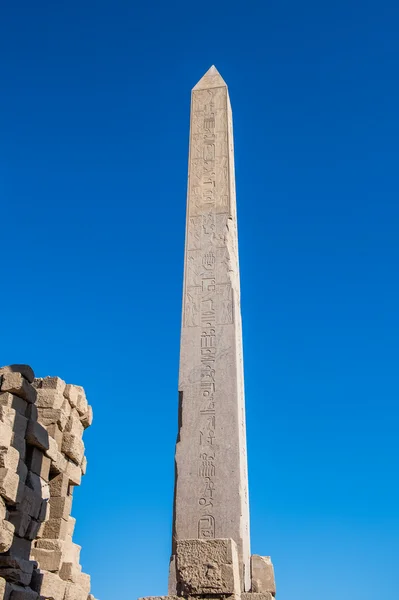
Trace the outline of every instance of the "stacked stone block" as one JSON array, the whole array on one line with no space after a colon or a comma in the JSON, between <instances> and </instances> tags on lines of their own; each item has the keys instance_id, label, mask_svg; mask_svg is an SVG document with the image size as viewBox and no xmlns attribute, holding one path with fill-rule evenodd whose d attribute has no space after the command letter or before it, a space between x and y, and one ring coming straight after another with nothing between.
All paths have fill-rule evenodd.
<instances>
[{"instance_id":1,"label":"stacked stone block","mask_svg":"<svg viewBox=\"0 0 399 600\"><path fill-rule=\"evenodd\" d=\"M32 369L24 364L0 368L0 600L34 600L41 599L64 600L93 600L90 590L90 576L82 572L79 560L80 548L72 539L75 521L71 514L74 487L81 484L81 477L85 474L87 462L84 453L83 432L92 423L92 410L87 401L83 388L73 385L67 385L58 377L35 378Z\"/></svg>"}]
</instances>

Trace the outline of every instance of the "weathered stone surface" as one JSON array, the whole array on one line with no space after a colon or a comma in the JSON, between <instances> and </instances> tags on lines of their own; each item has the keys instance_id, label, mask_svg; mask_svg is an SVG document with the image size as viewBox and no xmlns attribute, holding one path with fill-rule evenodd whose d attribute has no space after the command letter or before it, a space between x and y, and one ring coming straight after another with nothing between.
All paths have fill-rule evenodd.
<instances>
[{"instance_id":1,"label":"weathered stone surface","mask_svg":"<svg viewBox=\"0 0 399 600\"><path fill-rule=\"evenodd\" d=\"M26 454L26 445L25 438L24 438L17 436L13 433L12 436L11 443L12 447L19 451L20 458L21 460L25 460Z\"/></svg>"},{"instance_id":2,"label":"weathered stone surface","mask_svg":"<svg viewBox=\"0 0 399 600\"><path fill-rule=\"evenodd\" d=\"M10 521L6 520L0 520L0 552L2 553L8 551L12 545L14 537L14 525Z\"/></svg>"},{"instance_id":3,"label":"weathered stone surface","mask_svg":"<svg viewBox=\"0 0 399 600\"><path fill-rule=\"evenodd\" d=\"M88 404L88 409L86 413L81 417L81 422L83 426L85 429L92 425L93 417L93 411L91 406L89 405Z\"/></svg>"},{"instance_id":4,"label":"weathered stone surface","mask_svg":"<svg viewBox=\"0 0 399 600\"><path fill-rule=\"evenodd\" d=\"M7 556L2 555L0 558L0 577L3 577L11 583L15 583L25 585L29 585L35 563L31 561L27 561L19 557Z\"/></svg>"},{"instance_id":5,"label":"weathered stone surface","mask_svg":"<svg viewBox=\"0 0 399 600\"><path fill-rule=\"evenodd\" d=\"M21 537L25 537L27 530L31 521L31 517L26 513L19 511L11 511L9 515L9 520L15 528L15 532L17 536Z\"/></svg>"},{"instance_id":6,"label":"weathered stone surface","mask_svg":"<svg viewBox=\"0 0 399 600\"><path fill-rule=\"evenodd\" d=\"M7 451L11 443L13 435L13 431L11 426L10 425L6 423L0 422L0 449L2 449Z\"/></svg>"},{"instance_id":7,"label":"weathered stone surface","mask_svg":"<svg viewBox=\"0 0 399 600\"><path fill-rule=\"evenodd\" d=\"M82 472L80 467L69 460L67 460L67 464L66 473L69 478L71 484L73 485L77 485L77 486L81 484L81 480Z\"/></svg>"},{"instance_id":8,"label":"weathered stone surface","mask_svg":"<svg viewBox=\"0 0 399 600\"><path fill-rule=\"evenodd\" d=\"M70 433L65 432L63 438L62 448L62 452L78 465L80 464L83 458L84 452L84 445L82 440L77 436Z\"/></svg>"},{"instance_id":9,"label":"weathered stone surface","mask_svg":"<svg viewBox=\"0 0 399 600\"><path fill-rule=\"evenodd\" d=\"M274 600L274 596L270 592L260 593L245 592L241 594L241 600Z\"/></svg>"},{"instance_id":10,"label":"weathered stone surface","mask_svg":"<svg viewBox=\"0 0 399 600\"><path fill-rule=\"evenodd\" d=\"M67 475L63 473L60 474L51 479L49 483L50 487L50 497L64 497L68 495L69 485L69 479Z\"/></svg>"},{"instance_id":11,"label":"weathered stone surface","mask_svg":"<svg viewBox=\"0 0 399 600\"><path fill-rule=\"evenodd\" d=\"M179 371L180 427L176 449L176 477L173 537L173 554L179 540L191 539L232 538L237 544L243 590L250 590L249 512L248 505L244 400L237 231L231 108L226 84L213 66L193 89L191 110L189 180L187 204L187 231L185 248L183 306Z\"/></svg>"},{"instance_id":12,"label":"weathered stone surface","mask_svg":"<svg viewBox=\"0 0 399 600\"><path fill-rule=\"evenodd\" d=\"M75 583L79 583L79 578L81 574L81 566L71 562L63 562L60 570L59 575L63 580L67 581L71 581Z\"/></svg>"},{"instance_id":13,"label":"weathered stone surface","mask_svg":"<svg viewBox=\"0 0 399 600\"><path fill-rule=\"evenodd\" d=\"M17 470L20 459L20 455L17 449L16 449L10 445L8 448L0 448L0 467L4 468L9 469L16 472Z\"/></svg>"},{"instance_id":14,"label":"weathered stone surface","mask_svg":"<svg viewBox=\"0 0 399 600\"><path fill-rule=\"evenodd\" d=\"M19 502L16 506L16 510L20 511L27 514L33 518L38 519L42 504L42 499L41 495L37 493L32 489L24 484L21 491L21 498Z\"/></svg>"},{"instance_id":15,"label":"weathered stone surface","mask_svg":"<svg viewBox=\"0 0 399 600\"><path fill-rule=\"evenodd\" d=\"M66 585L65 600L87 600L87 592L81 588L78 584L71 582L67 582Z\"/></svg>"},{"instance_id":16,"label":"weathered stone surface","mask_svg":"<svg viewBox=\"0 0 399 600\"><path fill-rule=\"evenodd\" d=\"M27 531L25 537L29 540L33 540L38 536L40 528L42 524L40 521L37 521L33 519L31 519L31 521L27 529Z\"/></svg>"},{"instance_id":17,"label":"weathered stone surface","mask_svg":"<svg viewBox=\"0 0 399 600\"><path fill-rule=\"evenodd\" d=\"M41 451L37 448L33 447L28 457L27 464L28 468L34 473L42 478L43 480L48 481L49 477L50 464L51 462L49 458Z\"/></svg>"},{"instance_id":18,"label":"weathered stone surface","mask_svg":"<svg viewBox=\"0 0 399 600\"><path fill-rule=\"evenodd\" d=\"M240 577L237 550L235 542L230 539L218 539L206 540L194 539L192 540L179 540L176 545L176 563L177 587L179 595L218 594L240 594Z\"/></svg>"},{"instance_id":19,"label":"weathered stone surface","mask_svg":"<svg viewBox=\"0 0 399 600\"><path fill-rule=\"evenodd\" d=\"M275 580L274 575L274 571L270 556L251 555L251 569L252 591L260 593L270 593L274 595L276 592Z\"/></svg>"},{"instance_id":20,"label":"weathered stone surface","mask_svg":"<svg viewBox=\"0 0 399 600\"><path fill-rule=\"evenodd\" d=\"M9 503L15 504L19 499L19 492L20 480L18 474L15 472L5 468L0 468L0 493Z\"/></svg>"},{"instance_id":21,"label":"weathered stone surface","mask_svg":"<svg viewBox=\"0 0 399 600\"><path fill-rule=\"evenodd\" d=\"M40 548L32 548L31 555L34 560L38 562L40 569L52 572L58 571L61 565L62 557L62 553L58 551L42 549Z\"/></svg>"},{"instance_id":22,"label":"weathered stone surface","mask_svg":"<svg viewBox=\"0 0 399 600\"><path fill-rule=\"evenodd\" d=\"M26 435L26 442L44 451L48 450L49 446L49 437L48 433L44 427L39 423L33 420L29 420Z\"/></svg>"},{"instance_id":23,"label":"weathered stone surface","mask_svg":"<svg viewBox=\"0 0 399 600\"><path fill-rule=\"evenodd\" d=\"M11 591L10 600L38 600L39 596L37 592L35 592L29 588L23 586L19 586L15 584L11 584Z\"/></svg>"},{"instance_id":24,"label":"weathered stone surface","mask_svg":"<svg viewBox=\"0 0 399 600\"><path fill-rule=\"evenodd\" d=\"M67 415L62 408L39 408L38 411L39 412L38 417L39 422L46 428L52 424L57 424L61 430L64 430L68 419Z\"/></svg>"},{"instance_id":25,"label":"weathered stone surface","mask_svg":"<svg viewBox=\"0 0 399 600\"><path fill-rule=\"evenodd\" d=\"M60 518L68 520L71 511L72 503L72 496L66 496L62 497L50 497L50 518Z\"/></svg>"},{"instance_id":26,"label":"weathered stone surface","mask_svg":"<svg viewBox=\"0 0 399 600\"><path fill-rule=\"evenodd\" d=\"M32 369L29 365L19 364L13 364L0 368L0 376L5 373L19 373L31 384L34 380L34 373Z\"/></svg>"},{"instance_id":27,"label":"weathered stone surface","mask_svg":"<svg viewBox=\"0 0 399 600\"><path fill-rule=\"evenodd\" d=\"M64 391L64 395L68 400L72 408L76 408L78 399L79 392L74 385L68 384L67 384Z\"/></svg>"},{"instance_id":28,"label":"weathered stone surface","mask_svg":"<svg viewBox=\"0 0 399 600\"><path fill-rule=\"evenodd\" d=\"M10 547L7 552L8 555L21 558L25 560L29 560L30 556L30 552L32 544L29 540L15 536L14 536Z\"/></svg>"},{"instance_id":29,"label":"weathered stone surface","mask_svg":"<svg viewBox=\"0 0 399 600\"><path fill-rule=\"evenodd\" d=\"M12 408L20 413L24 416L29 406L35 406L28 403L24 400L18 396L14 395L9 392L0 392L0 405L5 406Z\"/></svg>"},{"instance_id":30,"label":"weathered stone surface","mask_svg":"<svg viewBox=\"0 0 399 600\"><path fill-rule=\"evenodd\" d=\"M33 573L31 588L38 592L42 598L54 600L64 600L64 598L66 587L66 582L61 579L57 574L42 570L38 570Z\"/></svg>"},{"instance_id":31,"label":"weathered stone surface","mask_svg":"<svg viewBox=\"0 0 399 600\"><path fill-rule=\"evenodd\" d=\"M50 389L59 392L63 393L66 386L65 381L58 377L46 377L44 378L36 378L34 381L34 386L38 389Z\"/></svg>"},{"instance_id":32,"label":"weathered stone surface","mask_svg":"<svg viewBox=\"0 0 399 600\"><path fill-rule=\"evenodd\" d=\"M0 384L0 388L2 392L9 392L18 396L22 398L28 402L34 403L36 399L36 390L20 373L16 372L4 372L0 377L1 382Z\"/></svg>"},{"instance_id":33,"label":"weathered stone surface","mask_svg":"<svg viewBox=\"0 0 399 600\"><path fill-rule=\"evenodd\" d=\"M68 528L68 522L61 518L51 518L45 522L43 529L43 536L44 538L64 540L67 534Z\"/></svg>"},{"instance_id":34,"label":"weathered stone surface","mask_svg":"<svg viewBox=\"0 0 399 600\"><path fill-rule=\"evenodd\" d=\"M84 427L79 417L79 413L74 409L73 409L71 414L68 419L67 423L65 427L65 432L72 434L77 437L81 439L84 431Z\"/></svg>"},{"instance_id":35,"label":"weathered stone surface","mask_svg":"<svg viewBox=\"0 0 399 600\"><path fill-rule=\"evenodd\" d=\"M26 482L27 486L31 488L36 494L40 495L42 499L48 499L50 496L50 491L49 484L35 473L29 471Z\"/></svg>"}]
</instances>

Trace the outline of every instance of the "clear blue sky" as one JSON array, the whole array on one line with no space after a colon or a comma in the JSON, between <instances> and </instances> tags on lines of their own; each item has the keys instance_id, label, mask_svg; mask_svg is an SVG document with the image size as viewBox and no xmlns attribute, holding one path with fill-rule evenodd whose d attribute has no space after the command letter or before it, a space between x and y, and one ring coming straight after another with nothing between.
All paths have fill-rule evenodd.
<instances>
[{"instance_id":1,"label":"clear blue sky","mask_svg":"<svg viewBox=\"0 0 399 600\"><path fill-rule=\"evenodd\" d=\"M39 376L56 375L85 387L96 418L86 437L88 473L75 495L76 541L82 545L82 567L92 575L93 593L102 600L166 593L170 541L177 407L177 384L184 231L190 89L214 62L229 86L234 114L247 401L252 551L274 557L279 600L397 600L399 592L398 373L399 345L399 293L398 274L399 4L391 0L282 1L154 2L119 0L15 1L1 5L0 65L1 331L0 363L28 362Z\"/></svg>"}]
</instances>

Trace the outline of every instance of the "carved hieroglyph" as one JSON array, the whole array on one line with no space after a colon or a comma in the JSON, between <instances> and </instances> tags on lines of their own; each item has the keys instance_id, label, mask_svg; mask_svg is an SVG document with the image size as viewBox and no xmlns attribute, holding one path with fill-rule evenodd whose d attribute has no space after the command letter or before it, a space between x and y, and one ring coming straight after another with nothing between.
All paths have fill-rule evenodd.
<instances>
[{"instance_id":1,"label":"carved hieroglyph","mask_svg":"<svg viewBox=\"0 0 399 600\"><path fill-rule=\"evenodd\" d=\"M237 544L243 590L250 589L249 542L249 520L245 423L239 277L232 123L232 116L227 87L217 70L213 66L192 90L189 165L182 326L179 382L180 412L179 434L176 449L176 479L173 536L173 556L177 540L192 539L232 538ZM174 559L172 555L169 593L174 593Z\"/></svg>"}]
</instances>

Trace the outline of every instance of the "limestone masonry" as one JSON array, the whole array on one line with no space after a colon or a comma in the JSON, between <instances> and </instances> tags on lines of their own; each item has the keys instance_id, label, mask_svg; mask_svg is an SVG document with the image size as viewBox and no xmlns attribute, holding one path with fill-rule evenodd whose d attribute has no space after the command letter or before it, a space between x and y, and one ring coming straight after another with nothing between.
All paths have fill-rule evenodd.
<instances>
[{"instance_id":1,"label":"limestone masonry","mask_svg":"<svg viewBox=\"0 0 399 600\"><path fill-rule=\"evenodd\" d=\"M161 598L167 600L196 597L204 600L214 598L253 600L273 600L275 589L273 567L269 557L250 556L248 490L242 340L232 117L227 86L215 67L211 68L192 90L183 297L179 382L179 428L175 457L176 465L172 552L169 574L169 595Z\"/></svg>"},{"instance_id":2,"label":"limestone masonry","mask_svg":"<svg viewBox=\"0 0 399 600\"><path fill-rule=\"evenodd\" d=\"M82 572L79 562L80 547L72 539L75 521L71 514L74 487L80 484L86 469L86 459L84 455L83 432L92 423L92 410L87 401L83 388L73 385L67 385L58 377L35 378L32 369L26 365L12 365L0 369L0 600L35 600L40 599L63 600L95 600L90 593L90 576Z\"/></svg>"}]
</instances>

